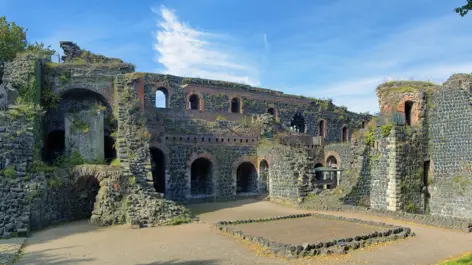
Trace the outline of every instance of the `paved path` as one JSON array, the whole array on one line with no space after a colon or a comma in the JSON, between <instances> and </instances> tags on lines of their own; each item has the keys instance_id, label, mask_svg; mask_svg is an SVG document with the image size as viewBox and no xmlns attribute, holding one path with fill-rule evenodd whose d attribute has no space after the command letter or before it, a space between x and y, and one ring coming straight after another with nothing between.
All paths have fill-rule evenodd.
<instances>
[{"instance_id":1,"label":"paved path","mask_svg":"<svg viewBox=\"0 0 472 265\"><path fill-rule=\"evenodd\" d=\"M259 256L233 238L221 234L211 227L210 223L220 220L242 219L274 216L305 212L307 210L298 210L266 202L258 202L251 200L235 202L197 205L190 207L200 215L200 219L204 222L170 227L161 227L133 230L126 226L120 226L101 228L82 222L71 223L36 233L29 239L22 258L18 264L22 265L61 264L114 265L189 265L204 264L208 265L225 264L341 264L345 265L358 264L383 264L387 265L432 264L449 256L456 256L472 249L472 235L453 231L411 224L407 224L416 233L417 237L373 248L355 251L348 255L328 258L313 258L305 260L290 261L281 259ZM406 225L404 223L386 218L352 213L328 213L335 215L388 222L393 224Z\"/></svg>"},{"instance_id":2,"label":"paved path","mask_svg":"<svg viewBox=\"0 0 472 265\"><path fill-rule=\"evenodd\" d=\"M22 247L26 240L25 238L10 238L12 239L0 240L0 265L11 264L16 259L17 255Z\"/></svg>"}]
</instances>

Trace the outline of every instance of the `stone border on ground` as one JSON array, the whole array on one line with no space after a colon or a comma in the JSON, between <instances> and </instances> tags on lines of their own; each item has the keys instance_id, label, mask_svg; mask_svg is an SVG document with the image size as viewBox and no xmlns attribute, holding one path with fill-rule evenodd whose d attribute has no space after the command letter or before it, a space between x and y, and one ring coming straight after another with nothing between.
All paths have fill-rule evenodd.
<instances>
[{"instance_id":1,"label":"stone border on ground","mask_svg":"<svg viewBox=\"0 0 472 265\"><path fill-rule=\"evenodd\" d=\"M331 211L347 211L371 214L376 216L389 217L398 220L411 222L426 225L443 228L457 230L468 233L472 232L472 220L463 219L452 217L448 217L433 215L415 214L403 212L394 212L385 210L375 209L368 208L360 206L344 205L340 207L331 207L327 206L303 208L308 210Z\"/></svg>"},{"instance_id":2,"label":"stone border on ground","mask_svg":"<svg viewBox=\"0 0 472 265\"><path fill-rule=\"evenodd\" d=\"M8 239L0 240L0 264L3 265L10 265L14 263L27 239L25 238L10 238L12 239Z\"/></svg>"},{"instance_id":3,"label":"stone border on ground","mask_svg":"<svg viewBox=\"0 0 472 265\"><path fill-rule=\"evenodd\" d=\"M345 254L353 250L371 245L376 243L380 243L392 241L399 239L415 236L415 233L412 233L410 228L395 226L380 222L366 221L365 220L342 217L312 213L306 213L304 214L299 214L284 216L243 220L225 221L220 221L214 224L220 231L228 233L234 236L260 245L267 249L276 255L291 258L321 255L326 254ZM263 237L252 236L229 226L231 225L268 222L273 221L299 218L314 217L327 219L344 221L362 224L383 227L387 229L379 231L348 238L334 239L330 241L298 244L285 244L281 242L271 241Z\"/></svg>"}]
</instances>

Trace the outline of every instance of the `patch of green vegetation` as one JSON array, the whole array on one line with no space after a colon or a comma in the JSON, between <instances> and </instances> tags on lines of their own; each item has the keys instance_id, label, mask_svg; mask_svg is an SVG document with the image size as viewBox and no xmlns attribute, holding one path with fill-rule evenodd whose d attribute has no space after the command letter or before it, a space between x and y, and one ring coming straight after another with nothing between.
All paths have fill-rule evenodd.
<instances>
[{"instance_id":1,"label":"patch of green vegetation","mask_svg":"<svg viewBox=\"0 0 472 265\"><path fill-rule=\"evenodd\" d=\"M74 116L73 119L71 128L72 132L77 133L77 132L84 133L88 133L89 131L88 123L82 120L77 116Z\"/></svg>"},{"instance_id":2,"label":"patch of green vegetation","mask_svg":"<svg viewBox=\"0 0 472 265\"><path fill-rule=\"evenodd\" d=\"M221 121L226 120L228 119L226 117L222 115L218 115L216 118L217 121Z\"/></svg>"},{"instance_id":3,"label":"patch of green vegetation","mask_svg":"<svg viewBox=\"0 0 472 265\"><path fill-rule=\"evenodd\" d=\"M468 265L472 264L472 252L468 252L461 257L447 261L442 262L437 265Z\"/></svg>"},{"instance_id":4,"label":"patch of green vegetation","mask_svg":"<svg viewBox=\"0 0 472 265\"><path fill-rule=\"evenodd\" d=\"M129 179L129 184L132 185L136 184L136 177L134 176L130 176Z\"/></svg>"},{"instance_id":5,"label":"patch of green vegetation","mask_svg":"<svg viewBox=\"0 0 472 265\"><path fill-rule=\"evenodd\" d=\"M61 177L54 175L53 176L47 179L47 184L49 188L54 189L61 187L64 183L64 181Z\"/></svg>"},{"instance_id":6,"label":"patch of green vegetation","mask_svg":"<svg viewBox=\"0 0 472 265\"><path fill-rule=\"evenodd\" d=\"M391 124L388 124L381 126L381 135L384 137L388 137L390 135L393 125Z\"/></svg>"},{"instance_id":7,"label":"patch of green vegetation","mask_svg":"<svg viewBox=\"0 0 472 265\"><path fill-rule=\"evenodd\" d=\"M112 160L110 164L111 166L115 166L116 167L120 166L120 162L119 158L116 158Z\"/></svg>"},{"instance_id":8,"label":"patch of green vegetation","mask_svg":"<svg viewBox=\"0 0 472 265\"><path fill-rule=\"evenodd\" d=\"M11 179L15 178L17 176L15 167L11 165L10 165L8 166L7 166L1 171L2 175L3 175L8 178Z\"/></svg>"},{"instance_id":9,"label":"patch of green vegetation","mask_svg":"<svg viewBox=\"0 0 472 265\"><path fill-rule=\"evenodd\" d=\"M453 178L453 182L458 185L462 193L464 193L469 186L470 184L470 180L465 176L454 176Z\"/></svg>"},{"instance_id":10,"label":"patch of green vegetation","mask_svg":"<svg viewBox=\"0 0 472 265\"><path fill-rule=\"evenodd\" d=\"M168 220L167 223L169 225L178 225L187 223L191 223L193 219L187 216L177 216L179 217L174 217Z\"/></svg>"},{"instance_id":11,"label":"patch of green vegetation","mask_svg":"<svg viewBox=\"0 0 472 265\"><path fill-rule=\"evenodd\" d=\"M413 202L409 202L406 206L405 211L411 213L418 213L420 211L420 207L414 203Z\"/></svg>"},{"instance_id":12,"label":"patch of green vegetation","mask_svg":"<svg viewBox=\"0 0 472 265\"><path fill-rule=\"evenodd\" d=\"M70 73L62 73L59 77L59 82L61 86L63 86L67 84L68 82L69 84L70 78Z\"/></svg>"}]
</instances>

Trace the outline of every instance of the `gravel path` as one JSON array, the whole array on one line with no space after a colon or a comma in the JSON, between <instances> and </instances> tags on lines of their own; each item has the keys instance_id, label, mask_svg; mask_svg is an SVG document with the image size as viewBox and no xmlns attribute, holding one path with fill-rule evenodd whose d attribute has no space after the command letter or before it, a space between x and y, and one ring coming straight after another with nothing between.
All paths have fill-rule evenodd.
<instances>
[{"instance_id":1,"label":"gravel path","mask_svg":"<svg viewBox=\"0 0 472 265\"><path fill-rule=\"evenodd\" d=\"M91 225L86 222L76 222L52 228L33 234L24 250L24 254L18 264L23 265L35 265L48 264L61 265L66 264L109 265L189 265L204 264L208 265L227 264L339 264L347 265L364 264L386 265L433 264L450 256L456 256L472 249L472 234L470 234L400 222L386 218L352 213L339 213L319 212L322 213L384 222L411 227L417 237L385 245L356 251L348 255L325 258L313 258L306 260L286 260L256 255L256 249L229 236L224 235L215 230L210 224L216 221L225 220L269 217L308 212L304 210L298 210L270 203L246 200L235 202L204 204L190 207L199 213L202 222L170 227L161 227L133 230L126 226L102 228Z\"/></svg>"},{"instance_id":2,"label":"gravel path","mask_svg":"<svg viewBox=\"0 0 472 265\"><path fill-rule=\"evenodd\" d=\"M12 264L26 240L25 238L11 238L13 239L0 240L0 265L8 265Z\"/></svg>"}]
</instances>

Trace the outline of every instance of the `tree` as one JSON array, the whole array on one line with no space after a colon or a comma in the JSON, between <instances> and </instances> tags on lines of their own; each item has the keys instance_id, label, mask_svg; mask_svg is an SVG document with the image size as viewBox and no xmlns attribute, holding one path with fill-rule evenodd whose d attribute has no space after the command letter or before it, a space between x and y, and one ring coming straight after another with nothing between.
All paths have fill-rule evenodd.
<instances>
[{"instance_id":1,"label":"tree","mask_svg":"<svg viewBox=\"0 0 472 265\"><path fill-rule=\"evenodd\" d=\"M17 25L13 22L9 23L4 15L0 19L0 61L9 61L15 58L16 54L23 51L27 48L26 31L24 28Z\"/></svg>"},{"instance_id":2,"label":"tree","mask_svg":"<svg viewBox=\"0 0 472 265\"><path fill-rule=\"evenodd\" d=\"M464 16L470 11L472 10L472 0L467 0L467 3L464 5L455 9L455 12L459 14L463 17Z\"/></svg>"}]
</instances>

